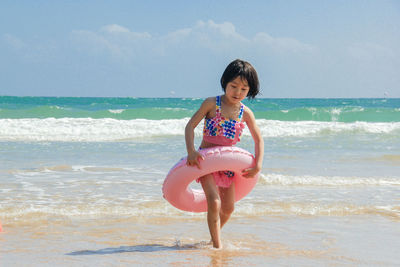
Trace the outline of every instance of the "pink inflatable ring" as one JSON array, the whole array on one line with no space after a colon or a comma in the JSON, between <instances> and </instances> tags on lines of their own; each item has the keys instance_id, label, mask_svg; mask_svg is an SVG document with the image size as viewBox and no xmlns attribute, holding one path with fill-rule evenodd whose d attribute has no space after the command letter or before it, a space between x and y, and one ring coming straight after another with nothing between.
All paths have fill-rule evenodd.
<instances>
[{"instance_id":1,"label":"pink inflatable ring","mask_svg":"<svg viewBox=\"0 0 400 267\"><path fill-rule=\"evenodd\" d=\"M229 170L235 173L234 179L235 187L235 200L238 201L248 194L254 187L258 180L258 174L253 178L244 178L241 174L244 169L254 166L255 162L254 156L249 151L236 147L219 146L200 150L200 153L204 156L204 160L200 160L201 170L195 166L186 166L186 157L181 159L169 172L164 182L162 190L164 198L175 207L184 211L195 212L207 212L207 203L203 190L196 190L189 187L190 183L196 179L210 173L225 170Z\"/></svg>"}]
</instances>

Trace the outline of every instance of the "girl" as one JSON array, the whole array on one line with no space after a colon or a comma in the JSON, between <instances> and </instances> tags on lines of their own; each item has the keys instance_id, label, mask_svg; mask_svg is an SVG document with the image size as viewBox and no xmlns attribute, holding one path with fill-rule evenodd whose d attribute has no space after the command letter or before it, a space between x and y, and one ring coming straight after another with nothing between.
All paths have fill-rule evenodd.
<instances>
[{"instance_id":1,"label":"girl","mask_svg":"<svg viewBox=\"0 0 400 267\"><path fill-rule=\"evenodd\" d=\"M194 130L203 118L204 124L203 138L200 149L216 146L234 146L239 140L246 122L255 143L255 157L256 165L252 168L246 169L242 171L242 175L247 178L252 178L261 170L264 150L264 143L254 117L252 111L241 103L246 97L253 98L259 93L259 83L257 73L251 64L245 61L237 59L229 64L225 70L221 78L221 85L225 95L208 98L204 101L199 109L188 122L185 129L185 137L188 156L187 157L187 165L200 167L199 160L203 159L202 155L194 148ZM220 235L221 229L230 217L234 209L235 195L235 188L233 180L234 173L228 170L212 173L201 177L196 181L200 182L205 193L208 207L207 220L212 241L214 248L222 248Z\"/></svg>"}]
</instances>

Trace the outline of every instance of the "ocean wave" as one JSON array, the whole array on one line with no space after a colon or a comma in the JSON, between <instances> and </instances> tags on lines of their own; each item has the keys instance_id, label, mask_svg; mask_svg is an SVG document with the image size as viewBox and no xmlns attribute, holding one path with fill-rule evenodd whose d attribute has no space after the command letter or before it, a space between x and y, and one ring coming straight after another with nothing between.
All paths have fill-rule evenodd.
<instances>
[{"instance_id":1,"label":"ocean wave","mask_svg":"<svg viewBox=\"0 0 400 267\"><path fill-rule=\"evenodd\" d=\"M266 201L254 204L248 203L242 206L237 207L236 210L241 216L264 216L272 215L285 216L343 216L366 215L377 215L387 217L391 219L398 220L400 219L400 206L392 205L357 205L349 203L332 203L304 202L300 202Z\"/></svg>"},{"instance_id":2,"label":"ocean wave","mask_svg":"<svg viewBox=\"0 0 400 267\"><path fill-rule=\"evenodd\" d=\"M85 118L100 119L111 118L121 120L144 119L154 120L175 119L181 119L192 116L202 103L203 99L193 98L105 98L55 97L0 97L0 119L45 118ZM354 122L358 121L371 122L400 122L399 110L400 99L257 99L253 101L244 100L244 104L250 107L258 119L286 121Z\"/></svg>"},{"instance_id":3,"label":"ocean wave","mask_svg":"<svg viewBox=\"0 0 400 267\"><path fill-rule=\"evenodd\" d=\"M277 174L271 173L273 174L265 174L260 176L259 183L265 185L288 186L311 186L332 187L355 186L400 186L400 177L384 177L380 178L364 177L352 177L330 176L316 176L306 175L298 176Z\"/></svg>"},{"instance_id":4,"label":"ocean wave","mask_svg":"<svg viewBox=\"0 0 400 267\"><path fill-rule=\"evenodd\" d=\"M142 173L160 175L160 174L164 175L166 173L150 168L137 167L135 168L120 167L116 166L115 167L107 166L81 165L55 165L53 166L41 166L36 168L20 169L13 169L5 170L5 173L23 176L41 176L41 178L44 174L59 173L67 173L71 172L76 173L105 173L116 173L114 174L123 173L135 174ZM144 185L146 181L142 180L137 181L132 181L136 183L141 183L141 181Z\"/></svg>"},{"instance_id":5,"label":"ocean wave","mask_svg":"<svg viewBox=\"0 0 400 267\"><path fill-rule=\"evenodd\" d=\"M149 138L175 136L183 136L185 126L189 119L148 120L144 119L127 120L80 118L62 118L58 119L54 118L38 119L0 119L0 141L64 141L81 142L124 141L135 140L139 138ZM357 122L353 123L323 122L308 121L300 122L270 121L272 120L259 119L257 122L264 138L287 137L312 137L338 135L372 134L382 136L388 135L396 137L400 137L400 123L377 123ZM202 123L200 123L195 132L196 136L201 136L202 132ZM244 132L244 136L250 136L250 131L246 128Z\"/></svg>"},{"instance_id":6,"label":"ocean wave","mask_svg":"<svg viewBox=\"0 0 400 267\"><path fill-rule=\"evenodd\" d=\"M153 107L131 108L123 107L105 109L107 108L95 109L96 105L88 106L94 109L88 109L88 107L64 107L53 105L50 106L44 106L28 107L21 109L0 109L0 118L9 119L32 118L37 118L41 119L48 118L89 118L96 119L111 118L121 120L126 120L139 119L139 118L155 120L170 119L177 119L191 116L195 111L184 108L160 107Z\"/></svg>"},{"instance_id":7,"label":"ocean wave","mask_svg":"<svg viewBox=\"0 0 400 267\"><path fill-rule=\"evenodd\" d=\"M110 141L133 140L139 138L143 138L176 135L182 135L184 126L187 121L186 119L176 120L148 120L142 119L122 121L113 119L67 118L58 119L52 118L45 119L6 119L0 120L0 140L5 141L88 141Z\"/></svg>"},{"instance_id":8,"label":"ocean wave","mask_svg":"<svg viewBox=\"0 0 400 267\"><path fill-rule=\"evenodd\" d=\"M17 205L0 208L0 216L9 223L16 224L20 223L27 224L46 219L50 217L54 220L57 218L83 219L92 218L116 218L127 217L142 221L147 219L152 220L156 218L165 218L171 220L177 219L180 220L189 218L195 220L204 220L204 213L195 213L183 212L173 207L163 199L147 201L126 203L123 205L115 203L111 204L92 203L86 204L72 204L63 203L56 205L33 205L35 204ZM310 202L265 201L254 203L248 201L239 203L235 207L234 217L263 216L308 216L312 217L331 216L337 217L342 216L358 216L362 215L377 216L382 216L394 220L400 220L400 206L392 205L356 205L351 203L337 202L328 203Z\"/></svg>"},{"instance_id":9,"label":"ocean wave","mask_svg":"<svg viewBox=\"0 0 400 267\"><path fill-rule=\"evenodd\" d=\"M345 134L400 134L400 123L379 123L357 122L352 123L330 122L304 121L285 121L263 120L262 119L257 121L258 125L262 133L263 137L292 137L290 136L305 137L310 136L312 137Z\"/></svg>"},{"instance_id":10,"label":"ocean wave","mask_svg":"<svg viewBox=\"0 0 400 267\"><path fill-rule=\"evenodd\" d=\"M126 110L124 109L117 109L113 110L115 109L109 109L111 110L107 110L111 113L116 114L120 114L124 112Z\"/></svg>"},{"instance_id":11,"label":"ocean wave","mask_svg":"<svg viewBox=\"0 0 400 267\"><path fill-rule=\"evenodd\" d=\"M301 107L289 109L278 109L259 111L261 110L256 109L255 114L257 118L262 118L270 120L291 121L314 121L337 122L354 122L358 121L373 122L399 122L399 110L395 108L377 108L354 106L343 106L339 107Z\"/></svg>"}]
</instances>

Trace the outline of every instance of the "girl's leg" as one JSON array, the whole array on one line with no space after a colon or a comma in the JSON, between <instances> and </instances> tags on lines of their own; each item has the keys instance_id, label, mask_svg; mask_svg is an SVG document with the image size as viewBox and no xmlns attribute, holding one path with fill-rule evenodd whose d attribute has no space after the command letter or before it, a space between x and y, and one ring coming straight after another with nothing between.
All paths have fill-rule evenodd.
<instances>
[{"instance_id":1,"label":"girl's leg","mask_svg":"<svg viewBox=\"0 0 400 267\"><path fill-rule=\"evenodd\" d=\"M208 208L207 219L209 229L213 244L214 248L221 248L222 246L220 234L221 232L220 227L221 229L220 219L221 201L217 187L215 183L214 178L212 174L207 174L209 175L204 176L200 179L202 187L205 193L207 201Z\"/></svg>"},{"instance_id":2,"label":"girl's leg","mask_svg":"<svg viewBox=\"0 0 400 267\"><path fill-rule=\"evenodd\" d=\"M235 186L234 181L230 186L229 188L218 187L219 189L219 193L221 200L220 221L220 227L222 228L223 226L229 219L234 210L235 198Z\"/></svg>"}]
</instances>

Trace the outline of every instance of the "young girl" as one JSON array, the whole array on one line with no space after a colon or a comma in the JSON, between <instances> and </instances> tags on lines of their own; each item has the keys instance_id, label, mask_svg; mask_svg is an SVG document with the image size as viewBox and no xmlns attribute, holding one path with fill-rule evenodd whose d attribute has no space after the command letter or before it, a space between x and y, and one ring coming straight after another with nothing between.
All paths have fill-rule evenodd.
<instances>
[{"instance_id":1,"label":"young girl","mask_svg":"<svg viewBox=\"0 0 400 267\"><path fill-rule=\"evenodd\" d=\"M252 111L240 102L246 98L254 98L259 92L259 83L257 73L251 64L245 61L237 59L229 64L225 70L221 78L221 85L224 92L223 96L211 97L206 99L198 110L189 121L185 129L185 137L188 156L187 157L187 165L200 168L200 161L204 157L194 148L194 130L203 118L204 124L203 138L200 149L216 146L233 146L238 142L246 123L254 140L255 146L255 159L256 163L254 167L242 171L242 175L247 178L252 178L261 170L264 150L264 143ZM235 195L235 188L233 180L234 173L228 170L206 175L197 179L201 184L206 196L208 208L207 220L214 248L222 248L220 235L221 229L230 217L234 209Z\"/></svg>"}]
</instances>

